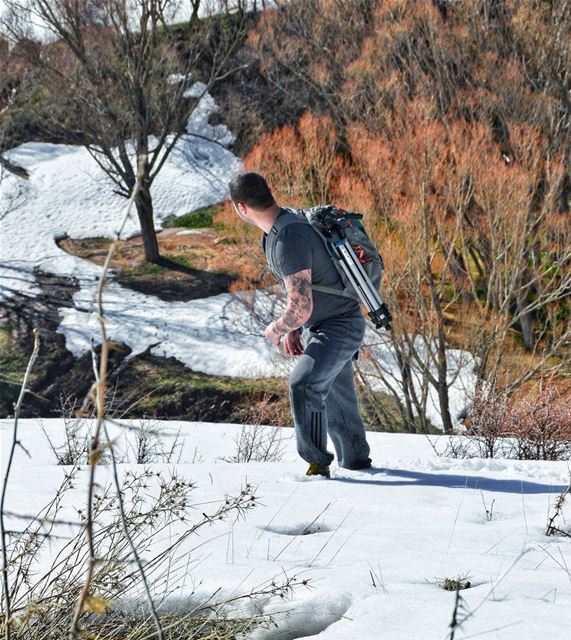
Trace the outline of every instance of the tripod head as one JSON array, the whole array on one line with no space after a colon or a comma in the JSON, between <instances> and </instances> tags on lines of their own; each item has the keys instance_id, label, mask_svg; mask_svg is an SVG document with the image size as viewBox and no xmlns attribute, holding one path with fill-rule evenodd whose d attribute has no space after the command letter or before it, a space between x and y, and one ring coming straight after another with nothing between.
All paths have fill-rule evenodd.
<instances>
[{"instance_id":1,"label":"tripod head","mask_svg":"<svg viewBox=\"0 0 571 640\"><path fill-rule=\"evenodd\" d=\"M316 227L325 237L343 239L345 235L344 229L351 226L351 219L359 220L363 218L362 214L354 213L341 210L331 205L321 207L317 207L303 212L312 225Z\"/></svg>"}]
</instances>

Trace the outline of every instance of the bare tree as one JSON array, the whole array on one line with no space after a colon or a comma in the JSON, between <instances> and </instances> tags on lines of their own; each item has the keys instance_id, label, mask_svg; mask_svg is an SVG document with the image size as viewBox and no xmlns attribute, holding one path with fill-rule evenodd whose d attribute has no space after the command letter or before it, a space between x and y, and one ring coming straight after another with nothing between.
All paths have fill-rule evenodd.
<instances>
[{"instance_id":1,"label":"bare tree","mask_svg":"<svg viewBox=\"0 0 571 640\"><path fill-rule=\"evenodd\" d=\"M198 20L199 1L192 2L197 16L184 29L167 26L179 4L178 0L75 0L27 0L23 2L7 0L8 17L4 22L4 31L13 42L22 42L32 19L41 21L54 37L56 41L27 47L25 52L29 73L21 88L22 100L19 106L22 111L37 110L38 94L43 107L40 125L56 139L70 144L83 144L113 183L115 192L127 198L136 184L136 157L147 157L140 189L135 202L142 234L146 260L156 262L160 257L154 226L151 187L178 141L187 134L187 122L204 93L235 70L232 56L245 32L246 12L241 2L233 12L219 4L217 10L226 12L227 19L222 26L214 20ZM189 91L190 86L198 79L203 81L199 91Z\"/></svg>"},{"instance_id":2,"label":"bare tree","mask_svg":"<svg viewBox=\"0 0 571 640\"><path fill-rule=\"evenodd\" d=\"M17 94L17 87L10 72L10 54L8 41L0 37L0 66L4 72L0 78L0 182L7 171L21 178L28 179L30 174L22 167L5 157L3 153L7 150L8 144L8 124L10 116L10 112Z\"/></svg>"},{"instance_id":3,"label":"bare tree","mask_svg":"<svg viewBox=\"0 0 571 640\"><path fill-rule=\"evenodd\" d=\"M556 146L565 157L566 165L559 186L559 213L569 213L571 206L571 17L571 0L556 0L546 3L537 3L530 0L519 2L512 1L514 16L513 25L514 46L525 72L525 81L536 94L544 98L537 108L537 118L545 121L545 127ZM525 16L525 23L521 18Z\"/></svg>"}]
</instances>

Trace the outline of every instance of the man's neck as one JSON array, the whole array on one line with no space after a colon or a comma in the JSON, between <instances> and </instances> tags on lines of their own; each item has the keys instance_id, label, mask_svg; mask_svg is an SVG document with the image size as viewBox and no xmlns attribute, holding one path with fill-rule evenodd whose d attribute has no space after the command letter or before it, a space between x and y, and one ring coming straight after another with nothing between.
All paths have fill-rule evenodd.
<instances>
[{"instance_id":1,"label":"man's neck","mask_svg":"<svg viewBox=\"0 0 571 640\"><path fill-rule=\"evenodd\" d=\"M260 215L256 221L257 226L265 232L266 234L269 233L274 223L280 212L280 208L276 203L273 206L266 210Z\"/></svg>"}]
</instances>

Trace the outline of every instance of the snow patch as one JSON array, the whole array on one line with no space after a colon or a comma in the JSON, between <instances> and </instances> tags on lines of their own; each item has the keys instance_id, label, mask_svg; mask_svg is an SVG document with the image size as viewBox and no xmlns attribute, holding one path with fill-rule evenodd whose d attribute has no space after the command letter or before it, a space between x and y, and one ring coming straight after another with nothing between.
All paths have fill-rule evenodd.
<instances>
[{"instance_id":1,"label":"snow patch","mask_svg":"<svg viewBox=\"0 0 571 640\"><path fill-rule=\"evenodd\" d=\"M461 592L467 610L478 609L463 627L461 636L486 636L510 640L568 637L571 594L567 567L571 564L571 540L561 537L546 537L543 532L558 495L567 486L569 461L454 460L438 457L424 435L367 433L374 467L369 473L344 471L333 464L331 479L300 481L306 466L298 457L294 440L288 440L281 462L230 463L219 458L232 456L241 425L157 420L155 426L167 450L175 432L182 438L181 464L153 463L146 467L166 480L174 474L194 484L189 520L171 526L163 541L166 548L204 511L238 492L246 481L256 488L257 506L243 518L217 524L188 540L189 557L169 565L167 599L159 582L153 585L161 613L177 608L188 610L213 598L218 602L296 577L292 598L269 594L240 600L228 613L236 616L269 615L278 626L254 630L248 640L279 640L312 637L334 640L386 638L402 640L446 637L456 595L439 587L441 580L469 574L473 587ZM63 442L63 419L20 419L19 438L28 453L17 447L6 506L10 514L35 514L51 498L69 467L57 466L39 424L56 444ZM143 469L124 456L133 449L140 420L127 420L128 429L108 425L117 449L120 476ZM89 469L83 468L72 491L64 497L62 520L77 520L77 509L84 505ZM0 420L1 464L6 465L13 420ZM299 535L326 507L328 532ZM99 465L96 478L100 487L112 486L111 467ZM68 540L53 538L39 572ZM9 514L7 528L17 531L26 522ZM61 524L52 533L70 536L70 528ZM484 502L489 507L494 499L492 518L487 521ZM566 505L563 516L568 527L569 517ZM85 420L86 429L94 426L94 420ZM436 437L443 445L448 436ZM500 627L499 635L488 631Z\"/></svg>"},{"instance_id":2,"label":"snow patch","mask_svg":"<svg viewBox=\"0 0 571 640\"><path fill-rule=\"evenodd\" d=\"M224 375L254 378L276 375L276 351L263 336L263 328L254 318L250 318L238 295L224 294L186 302L165 302L156 297L129 290L111 282L105 289L104 304L108 339L125 342L133 349L129 359L154 344L151 353L165 357L174 357L191 369L212 375ZM95 285L82 287L73 297L74 308L60 309L62 321L58 331L65 335L67 347L77 358L89 350L92 338L99 344L100 331L93 304ZM248 321L249 331L243 324Z\"/></svg>"},{"instance_id":3,"label":"snow patch","mask_svg":"<svg viewBox=\"0 0 571 640\"><path fill-rule=\"evenodd\" d=\"M314 636L323 632L341 619L349 609L351 605L351 597L345 593L325 592L303 600L291 600L285 603L276 603L264 608L263 613L272 617L278 628L259 629L250 634L250 640L294 640Z\"/></svg>"}]
</instances>

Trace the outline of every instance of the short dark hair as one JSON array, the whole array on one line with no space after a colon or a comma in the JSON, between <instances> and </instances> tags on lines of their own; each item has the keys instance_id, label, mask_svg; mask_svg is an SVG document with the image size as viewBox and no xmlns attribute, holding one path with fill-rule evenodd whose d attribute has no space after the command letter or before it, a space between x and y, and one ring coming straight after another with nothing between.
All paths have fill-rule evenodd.
<instances>
[{"instance_id":1,"label":"short dark hair","mask_svg":"<svg viewBox=\"0 0 571 640\"><path fill-rule=\"evenodd\" d=\"M269 187L264 178L257 173L250 172L236 175L229 184L229 188L231 199L236 203L241 202L255 209L264 210L275 204L275 200Z\"/></svg>"}]
</instances>

